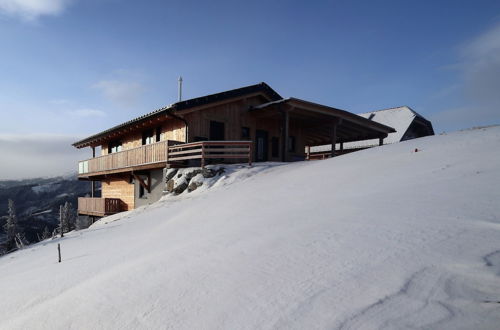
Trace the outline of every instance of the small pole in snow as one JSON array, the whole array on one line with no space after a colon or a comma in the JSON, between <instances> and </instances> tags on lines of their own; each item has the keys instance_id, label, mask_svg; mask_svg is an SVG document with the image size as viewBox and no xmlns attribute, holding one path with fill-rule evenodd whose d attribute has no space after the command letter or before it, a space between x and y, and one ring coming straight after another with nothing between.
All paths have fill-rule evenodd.
<instances>
[{"instance_id":1,"label":"small pole in snow","mask_svg":"<svg viewBox=\"0 0 500 330\"><path fill-rule=\"evenodd\" d=\"M57 248L58 246L58 260L60 264L61 262L61 252L60 245L59 242Z\"/></svg>"}]
</instances>

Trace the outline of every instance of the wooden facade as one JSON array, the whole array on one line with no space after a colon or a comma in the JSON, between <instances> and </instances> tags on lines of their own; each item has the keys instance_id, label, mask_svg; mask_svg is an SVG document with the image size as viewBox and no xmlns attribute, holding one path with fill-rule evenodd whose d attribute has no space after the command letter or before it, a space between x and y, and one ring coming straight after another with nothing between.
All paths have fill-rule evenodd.
<instances>
[{"instance_id":1,"label":"wooden facade","mask_svg":"<svg viewBox=\"0 0 500 330\"><path fill-rule=\"evenodd\" d=\"M198 165L204 166L207 161L226 161L230 160L249 163L263 161L294 161L306 159L306 150L311 146L328 143L333 144L372 138L384 139L388 133L394 131L389 127L375 123L345 111L293 98L284 99L268 86L263 83L195 99L179 102L85 139L74 144L76 148L91 147L95 151L100 148L100 156L79 163L79 178L93 181L102 181L102 198L119 198L122 202L123 210L134 209L134 189L144 189L150 187L137 174L148 176L148 171L171 166L194 165L185 161L199 160ZM331 152L332 157L335 153L334 147ZM133 183L139 181L140 185Z\"/></svg>"}]
</instances>

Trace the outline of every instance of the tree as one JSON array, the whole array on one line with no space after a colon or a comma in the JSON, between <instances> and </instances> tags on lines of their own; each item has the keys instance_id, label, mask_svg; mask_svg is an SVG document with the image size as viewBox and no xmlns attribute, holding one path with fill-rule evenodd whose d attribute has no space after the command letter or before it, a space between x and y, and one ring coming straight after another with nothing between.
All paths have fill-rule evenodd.
<instances>
[{"instance_id":1,"label":"tree","mask_svg":"<svg viewBox=\"0 0 500 330\"><path fill-rule=\"evenodd\" d=\"M72 204L68 202L67 201L64 205L60 205L60 215L59 213L60 221L60 225L59 223L61 237L64 237L64 233L65 233L75 228L75 220L74 211L72 207Z\"/></svg>"},{"instance_id":2,"label":"tree","mask_svg":"<svg viewBox=\"0 0 500 330\"><path fill-rule=\"evenodd\" d=\"M18 245L16 241L16 235L22 235L22 232L19 227L18 224L15 207L15 204L13 200L9 199L8 202L8 213L6 222L3 228L6 235L6 239L4 242L4 248L7 253L15 249Z\"/></svg>"},{"instance_id":3,"label":"tree","mask_svg":"<svg viewBox=\"0 0 500 330\"><path fill-rule=\"evenodd\" d=\"M45 240L51 237L52 236L47 226L45 226L45 227L40 240Z\"/></svg>"}]
</instances>

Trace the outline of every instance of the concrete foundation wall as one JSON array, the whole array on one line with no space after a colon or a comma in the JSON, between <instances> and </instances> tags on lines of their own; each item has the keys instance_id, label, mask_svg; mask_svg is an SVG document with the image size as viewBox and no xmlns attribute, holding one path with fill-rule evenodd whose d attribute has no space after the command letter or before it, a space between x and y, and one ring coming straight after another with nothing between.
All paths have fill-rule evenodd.
<instances>
[{"instance_id":1,"label":"concrete foundation wall","mask_svg":"<svg viewBox=\"0 0 500 330\"><path fill-rule=\"evenodd\" d=\"M150 204L155 202L159 200L162 196L164 188L165 188L164 171L163 169L159 169L150 171L151 177L151 190L149 193L146 189L143 197L140 197L140 184L138 180L134 180L135 189L135 206L136 208L141 206ZM141 174L140 176L144 182L147 182L147 175Z\"/></svg>"}]
</instances>

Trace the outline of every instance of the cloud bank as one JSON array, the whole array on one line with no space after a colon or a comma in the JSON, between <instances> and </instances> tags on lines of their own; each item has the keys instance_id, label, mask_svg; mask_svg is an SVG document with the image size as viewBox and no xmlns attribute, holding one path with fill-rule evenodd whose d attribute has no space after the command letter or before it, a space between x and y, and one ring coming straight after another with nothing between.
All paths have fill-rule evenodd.
<instances>
[{"instance_id":1,"label":"cloud bank","mask_svg":"<svg viewBox=\"0 0 500 330\"><path fill-rule=\"evenodd\" d=\"M0 135L0 153L2 156L0 163L0 179L18 179L40 177L48 177L76 173L77 169L77 161L91 157L90 151L79 150L71 146L72 143L78 140L78 137L42 135Z\"/></svg>"},{"instance_id":2,"label":"cloud bank","mask_svg":"<svg viewBox=\"0 0 500 330\"><path fill-rule=\"evenodd\" d=\"M73 0L0 0L0 12L7 15L21 18L28 21L36 20L39 16L57 15L63 12L64 10Z\"/></svg>"},{"instance_id":3,"label":"cloud bank","mask_svg":"<svg viewBox=\"0 0 500 330\"><path fill-rule=\"evenodd\" d=\"M463 100L463 105L438 112L431 116L431 120L435 121L442 127L446 129L454 129L485 125L500 124L500 22L475 38L465 43L460 47L459 54L461 60L459 64L455 66L459 71L459 80L453 89L454 92L445 96L451 99Z\"/></svg>"}]
</instances>

